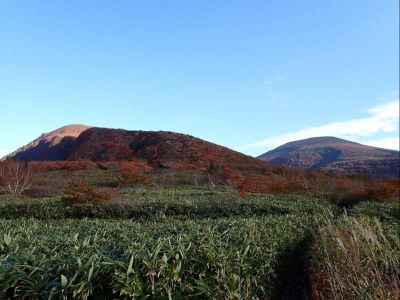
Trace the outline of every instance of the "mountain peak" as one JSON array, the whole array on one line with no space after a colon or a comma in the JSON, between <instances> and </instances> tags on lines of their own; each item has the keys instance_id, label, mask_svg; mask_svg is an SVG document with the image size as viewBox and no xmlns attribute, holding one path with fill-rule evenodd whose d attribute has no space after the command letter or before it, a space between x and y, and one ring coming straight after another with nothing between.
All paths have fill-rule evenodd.
<instances>
[{"instance_id":1,"label":"mountain peak","mask_svg":"<svg viewBox=\"0 0 400 300\"><path fill-rule=\"evenodd\" d=\"M63 153L66 147L68 147L72 140L76 139L83 132L93 127L81 124L70 124L57 129L47 133L43 133L40 137L29 143L21 147L12 153L6 156L5 158L15 158L24 160L28 157L34 159L41 156L43 152L50 152L49 159L62 159L64 155ZM54 146L59 146L56 150Z\"/></svg>"},{"instance_id":2,"label":"mountain peak","mask_svg":"<svg viewBox=\"0 0 400 300\"><path fill-rule=\"evenodd\" d=\"M70 136L75 137L79 136L82 132L90 128L92 128L92 126L90 126L82 124L71 124L59 128L55 130L48 133L42 135L48 136L51 135Z\"/></svg>"},{"instance_id":3,"label":"mountain peak","mask_svg":"<svg viewBox=\"0 0 400 300\"><path fill-rule=\"evenodd\" d=\"M318 145L339 144L350 144L359 145L358 143L339 138L332 136L323 136L321 137L313 137L305 139L293 141L287 143L279 147L294 146L294 145L299 146L307 146Z\"/></svg>"},{"instance_id":4,"label":"mountain peak","mask_svg":"<svg viewBox=\"0 0 400 300\"><path fill-rule=\"evenodd\" d=\"M367 174L378 177L385 175L390 176L398 176L399 168L399 151L389 150L373 147L334 137L327 136L325 137L316 137L290 142L283 145L258 157L260 159L275 165L313 170L333 170L350 174Z\"/></svg>"}]
</instances>

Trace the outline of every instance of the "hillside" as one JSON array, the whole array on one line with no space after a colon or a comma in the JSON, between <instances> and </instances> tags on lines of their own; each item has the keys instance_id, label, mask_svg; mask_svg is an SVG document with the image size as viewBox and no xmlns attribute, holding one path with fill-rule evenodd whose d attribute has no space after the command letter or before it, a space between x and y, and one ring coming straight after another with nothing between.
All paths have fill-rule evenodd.
<instances>
[{"instance_id":1,"label":"hillside","mask_svg":"<svg viewBox=\"0 0 400 300\"><path fill-rule=\"evenodd\" d=\"M283 145L258 157L258 158L274 165L311 170L325 170L348 174L366 174L373 177L391 177L399 175L399 152L368 146L353 142L333 137L317 137L308 139L291 142Z\"/></svg>"},{"instance_id":2,"label":"hillside","mask_svg":"<svg viewBox=\"0 0 400 300\"><path fill-rule=\"evenodd\" d=\"M79 124L71 124L73 125L68 125L47 133L43 134L38 138L8 155L4 158L14 158L20 160L64 160L67 158L70 148L77 137L84 131L92 127Z\"/></svg>"},{"instance_id":3,"label":"hillside","mask_svg":"<svg viewBox=\"0 0 400 300\"><path fill-rule=\"evenodd\" d=\"M262 161L218 145L184 134L162 131L133 131L118 129L99 128L80 125L69 125L42 136L7 157L19 160L32 161L72 161L85 160L98 162L117 161L140 161L146 163L149 167L157 169L192 170L205 170L212 164L247 173L263 173L267 168Z\"/></svg>"}]
</instances>

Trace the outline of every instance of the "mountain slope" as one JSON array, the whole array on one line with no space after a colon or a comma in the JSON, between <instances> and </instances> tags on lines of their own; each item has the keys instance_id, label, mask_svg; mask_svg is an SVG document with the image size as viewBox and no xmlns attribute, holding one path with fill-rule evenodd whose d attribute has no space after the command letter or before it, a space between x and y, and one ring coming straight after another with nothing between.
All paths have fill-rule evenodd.
<instances>
[{"instance_id":1,"label":"mountain slope","mask_svg":"<svg viewBox=\"0 0 400 300\"><path fill-rule=\"evenodd\" d=\"M48 133L43 134L38 138L8 155L4 158L14 158L20 160L65 160L71 147L76 138L83 132L92 127L79 124L73 124L71 125L65 126Z\"/></svg>"},{"instance_id":2,"label":"mountain slope","mask_svg":"<svg viewBox=\"0 0 400 300\"><path fill-rule=\"evenodd\" d=\"M131 131L119 129L98 128L80 125L70 125L56 130L39 138L8 156L19 160L38 161L54 161L59 160L74 161L78 160L107 161L141 160L153 168L159 168L183 170L206 170L211 164L215 164L248 173L263 173L267 168L264 162L254 158L221 146L187 135L178 133L161 131Z\"/></svg>"},{"instance_id":3,"label":"mountain slope","mask_svg":"<svg viewBox=\"0 0 400 300\"><path fill-rule=\"evenodd\" d=\"M265 168L263 162L227 148L187 135L178 133L162 131L131 131L118 129L92 128L82 133L75 142L67 158L69 160L78 160L83 159L96 161L127 160L134 158L144 160L153 167L160 168L187 169L204 169L212 162L224 165L229 165L238 169L252 169L256 171Z\"/></svg>"},{"instance_id":4,"label":"mountain slope","mask_svg":"<svg viewBox=\"0 0 400 300\"><path fill-rule=\"evenodd\" d=\"M373 177L399 176L399 151L389 150L368 146L353 142L333 137L317 137L308 139L291 142L283 145L258 157L260 159L275 165L306 169L311 170L329 170L349 174L366 174Z\"/></svg>"}]
</instances>

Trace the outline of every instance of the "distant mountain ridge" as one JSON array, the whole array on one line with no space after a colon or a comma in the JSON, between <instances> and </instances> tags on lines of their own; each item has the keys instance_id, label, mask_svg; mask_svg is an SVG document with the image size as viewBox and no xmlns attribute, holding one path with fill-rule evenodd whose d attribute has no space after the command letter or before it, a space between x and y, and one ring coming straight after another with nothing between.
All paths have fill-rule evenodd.
<instances>
[{"instance_id":1,"label":"distant mountain ridge","mask_svg":"<svg viewBox=\"0 0 400 300\"><path fill-rule=\"evenodd\" d=\"M258 158L274 165L311 170L320 170L333 171L348 174L365 174L374 177L398 177L400 168L399 163L399 152L394 150L390 150L374 147L364 145L354 142L334 137L316 137L312 138L290 142L259 156Z\"/></svg>"}]
</instances>

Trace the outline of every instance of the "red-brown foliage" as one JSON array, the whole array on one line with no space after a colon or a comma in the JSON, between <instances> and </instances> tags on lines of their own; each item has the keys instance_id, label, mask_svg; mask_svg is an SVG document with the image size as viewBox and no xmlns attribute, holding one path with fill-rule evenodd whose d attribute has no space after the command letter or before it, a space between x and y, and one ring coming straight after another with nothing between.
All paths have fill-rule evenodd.
<instances>
[{"instance_id":1,"label":"red-brown foliage","mask_svg":"<svg viewBox=\"0 0 400 300\"><path fill-rule=\"evenodd\" d=\"M68 205L76 205L93 204L97 204L109 202L113 198L110 189L104 189L95 188L84 181L80 181L78 182L72 182L66 186L64 192L63 201Z\"/></svg>"},{"instance_id":2,"label":"red-brown foliage","mask_svg":"<svg viewBox=\"0 0 400 300\"><path fill-rule=\"evenodd\" d=\"M66 161L79 161L83 160L100 162L119 161L140 160L144 162L149 166L153 168L164 168L176 170L191 170L206 171L211 162L217 162L241 172L254 172L259 173L265 168L265 164L261 161L218 145L187 135L170 132L133 131L99 128L86 129L78 138L70 141L69 147L63 149ZM37 160L44 160L50 155L44 149ZM26 153L27 159L29 159L29 153ZM48 150L55 151L54 147ZM61 168L56 164L55 168Z\"/></svg>"},{"instance_id":3,"label":"red-brown foliage","mask_svg":"<svg viewBox=\"0 0 400 300\"><path fill-rule=\"evenodd\" d=\"M374 180L366 178L358 178L343 176L328 176L313 179L312 191L317 194L325 197L335 203L346 206L358 202L367 200L382 201L388 201L395 200L399 201L400 197L400 180L396 179Z\"/></svg>"},{"instance_id":4,"label":"red-brown foliage","mask_svg":"<svg viewBox=\"0 0 400 300\"><path fill-rule=\"evenodd\" d=\"M85 170L92 169L96 167L96 165L94 162L87 160L80 160L78 161L35 161L30 163L32 167L32 169L38 172L56 171L60 170L73 171Z\"/></svg>"},{"instance_id":5,"label":"red-brown foliage","mask_svg":"<svg viewBox=\"0 0 400 300\"><path fill-rule=\"evenodd\" d=\"M141 171L141 167L136 164L131 162L120 162L120 166L118 178L121 187L136 186L140 185L144 186L149 185L153 182L152 181L151 177L144 174L143 171L143 167Z\"/></svg>"},{"instance_id":6,"label":"red-brown foliage","mask_svg":"<svg viewBox=\"0 0 400 300\"><path fill-rule=\"evenodd\" d=\"M373 181L367 184L366 183L368 193L372 199L374 198L378 200L391 199L397 200L400 201L400 179L385 179L387 180L383 180Z\"/></svg>"},{"instance_id":7,"label":"red-brown foliage","mask_svg":"<svg viewBox=\"0 0 400 300\"><path fill-rule=\"evenodd\" d=\"M101 162L81 161L30 162L31 169L40 174L33 182L33 186L28 190L37 195L57 194L57 190L62 190L67 182L72 178L81 176L78 171L85 171L85 175L91 175L91 182L98 182L100 186L121 187L144 185L150 185L154 182L176 185L184 184L205 185L229 185L235 188L243 198L248 193L306 193L311 195L323 197L341 205L345 205L364 200L375 200L382 201L399 199L400 179L370 180L365 177L354 177L334 175L324 172L315 172L277 167L265 166L259 169L253 169L247 165L232 165L223 161L211 161L206 168L199 167L194 163L187 164L179 161L172 163L167 167L160 167L151 166L144 160L135 159L128 161L107 161ZM64 171L54 174L48 173L55 170ZM172 180L175 175L176 180Z\"/></svg>"}]
</instances>

